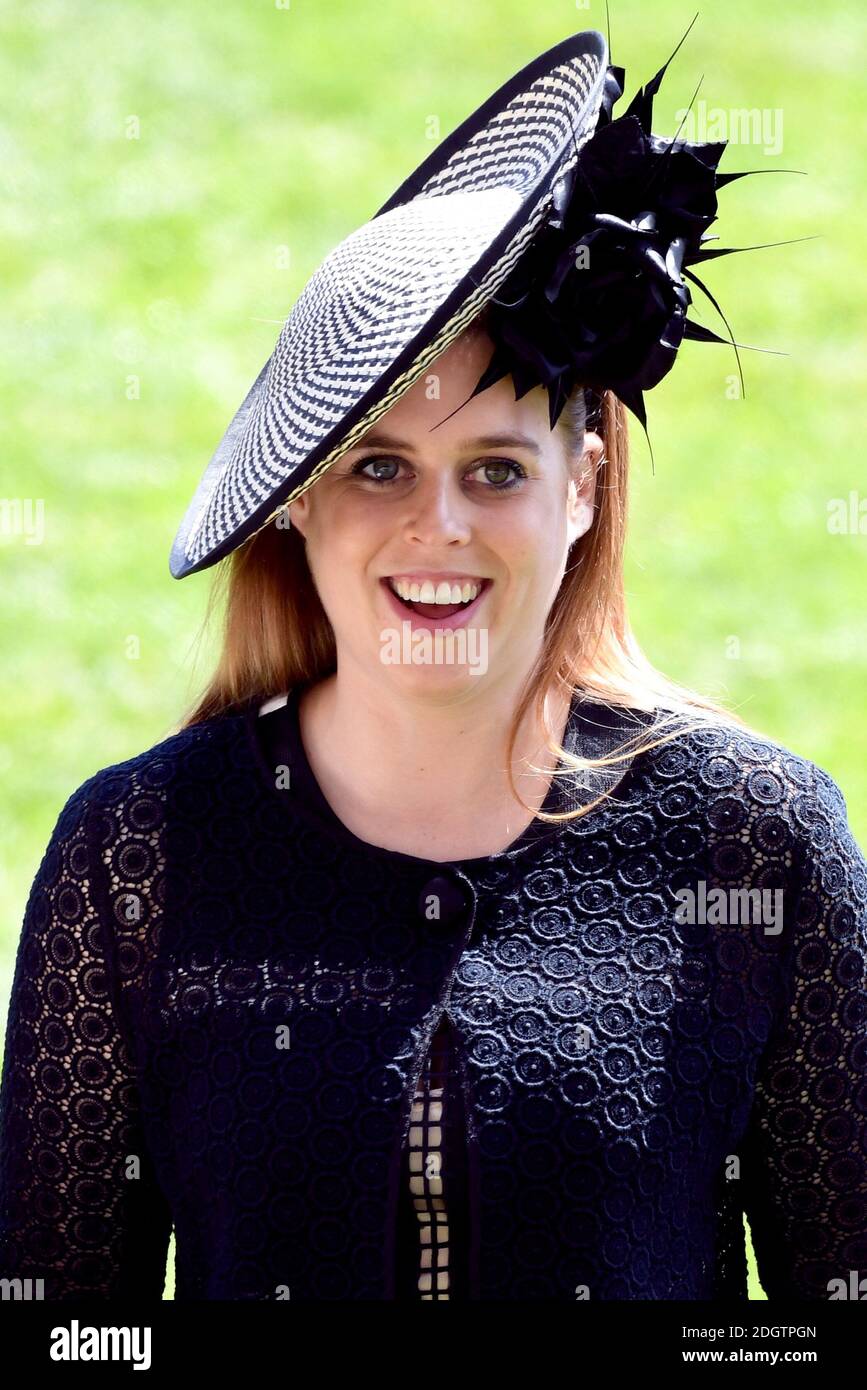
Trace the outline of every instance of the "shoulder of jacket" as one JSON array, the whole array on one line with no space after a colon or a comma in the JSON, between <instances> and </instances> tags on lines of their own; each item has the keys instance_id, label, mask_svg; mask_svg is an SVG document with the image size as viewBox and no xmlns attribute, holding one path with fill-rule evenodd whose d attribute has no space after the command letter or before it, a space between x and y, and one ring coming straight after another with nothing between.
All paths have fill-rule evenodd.
<instances>
[{"instance_id":1,"label":"shoulder of jacket","mask_svg":"<svg viewBox=\"0 0 867 1390\"><path fill-rule=\"evenodd\" d=\"M672 720L672 727L683 726L671 743L662 743L650 751L651 764L664 774L678 773L712 801L722 796L738 797L767 808L769 813L777 811L806 831L821 817L846 819L846 805L843 792L833 776L814 760L797 752L768 734L712 717L693 727L678 714ZM653 727L665 734L668 711L658 711Z\"/></svg>"}]
</instances>

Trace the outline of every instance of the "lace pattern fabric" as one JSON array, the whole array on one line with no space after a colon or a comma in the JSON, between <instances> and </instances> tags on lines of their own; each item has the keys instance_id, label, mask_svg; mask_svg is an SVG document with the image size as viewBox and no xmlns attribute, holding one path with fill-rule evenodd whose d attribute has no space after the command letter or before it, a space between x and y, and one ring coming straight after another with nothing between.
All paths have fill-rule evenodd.
<instances>
[{"instance_id":1,"label":"lace pattern fabric","mask_svg":"<svg viewBox=\"0 0 867 1390\"><path fill-rule=\"evenodd\" d=\"M867 1267L867 864L849 828L841 789L823 769L764 738L714 725L634 760L611 803L518 852L446 866L358 848L300 796L282 799L252 763L246 716L231 714L195 727L85 781L63 808L31 887L16 961L0 1088L0 1278L44 1278L46 1299L161 1298L169 1230L177 1230L176 1297L327 1300L394 1297L402 1145L411 1115L419 1035L447 1003L466 1068L468 1176L468 1298L573 1299L745 1298L741 1212L746 1213L767 1298L828 1299L830 1282ZM684 888L707 903L721 889L729 912L738 892L780 893L781 921L677 920ZM470 908L436 931L414 914L419 892L436 873L466 893Z\"/></svg>"}]
</instances>

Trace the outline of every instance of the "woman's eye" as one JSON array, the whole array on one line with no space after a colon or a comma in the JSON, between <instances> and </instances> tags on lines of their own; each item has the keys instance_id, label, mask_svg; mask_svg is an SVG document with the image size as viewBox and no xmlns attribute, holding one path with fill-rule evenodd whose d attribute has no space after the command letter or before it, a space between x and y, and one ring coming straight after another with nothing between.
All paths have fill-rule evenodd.
<instances>
[{"instance_id":1,"label":"woman's eye","mask_svg":"<svg viewBox=\"0 0 867 1390\"><path fill-rule=\"evenodd\" d=\"M378 469L384 465L387 468L395 468L399 467L399 461L386 458L373 458L360 461L351 468L350 473L363 476L371 481L386 484L396 481L395 476L383 477L378 473L374 476L364 473L363 470L372 467Z\"/></svg>"},{"instance_id":2,"label":"woman's eye","mask_svg":"<svg viewBox=\"0 0 867 1390\"><path fill-rule=\"evenodd\" d=\"M481 484L490 492L505 492L518 485L528 475L522 465L512 460L488 459L478 464L470 471L474 473L484 469L488 476L487 484ZM383 457L376 457L358 461L350 470L350 474L359 476L384 488L400 480L396 471L387 476L383 476L382 469L398 470L402 464L400 460ZM375 469L373 474L367 472L368 469Z\"/></svg>"},{"instance_id":3,"label":"woman's eye","mask_svg":"<svg viewBox=\"0 0 867 1390\"><path fill-rule=\"evenodd\" d=\"M527 476L526 471L521 464L511 460L501 460L494 459L485 461L477 467L480 469L490 470L501 475L497 478L489 479L495 491L506 491L515 486ZM511 477L508 470L516 470Z\"/></svg>"}]
</instances>

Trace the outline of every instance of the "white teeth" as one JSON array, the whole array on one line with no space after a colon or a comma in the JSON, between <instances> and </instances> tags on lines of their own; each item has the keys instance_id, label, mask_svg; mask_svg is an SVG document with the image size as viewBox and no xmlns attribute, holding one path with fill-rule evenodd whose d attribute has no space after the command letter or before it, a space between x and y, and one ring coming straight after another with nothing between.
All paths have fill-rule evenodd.
<instances>
[{"instance_id":1,"label":"white teeth","mask_svg":"<svg viewBox=\"0 0 867 1390\"><path fill-rule=\"evenodd\" d=\"M435 587L431 580L426 580L420 585L416 582L408 582L404 580L390 578L389 583L393 590L403 599L415 602L446 605L458 603L465 603L477 597L483 586L479 583L468 581L461 584L442 581Z\"/></svg>"}]
</instances>

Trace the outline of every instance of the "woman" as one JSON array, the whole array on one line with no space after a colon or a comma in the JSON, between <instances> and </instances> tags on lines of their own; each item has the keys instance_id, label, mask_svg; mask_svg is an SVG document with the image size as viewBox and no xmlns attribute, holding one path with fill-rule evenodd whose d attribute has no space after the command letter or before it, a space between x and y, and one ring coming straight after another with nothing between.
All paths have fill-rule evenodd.
<instances>
[{"instance_id":1,"label":"woman","mask_svg":"<svg viewBox=\"0 0 867 1390\"><path fill-rule=\"evenodd\" d=\"M179 578L228 556L225 641L216 674L177 732L154 748L87 779L63 809L28 900L10 1010L0 1105L0 1275L45 1280L45 1298L161 1297L168 1233L176 1230L176 1299L745 1299L744 1212L768 1298L828 1299L866 1258L864 859L849 830L841 791L826 772L653 671L629 632L622 587L627 471L625 408L670 367L685 321L687 234L660 259L653 238L673 229L640 203L628 234L591 211L592 272L570 304L571 356L565 370L538 292L540 268L572 296L558 238L569 237L571 268L591 176L635 130L610 119L622 72L608 66L602 36L583 33L543 55L492 97L312 279L216 455L177 537L171 568ZM498 151L535 150L544 130L548 153L503 189L489 178ZM602 278L613 318L601 345L591 310ZM383 248L415 258L415 274L381 275ZM656 304L664 265L666 314L636 313L635 284ZM396 336L370 351L370 321Z\"/></svg>"}]
</instances>

